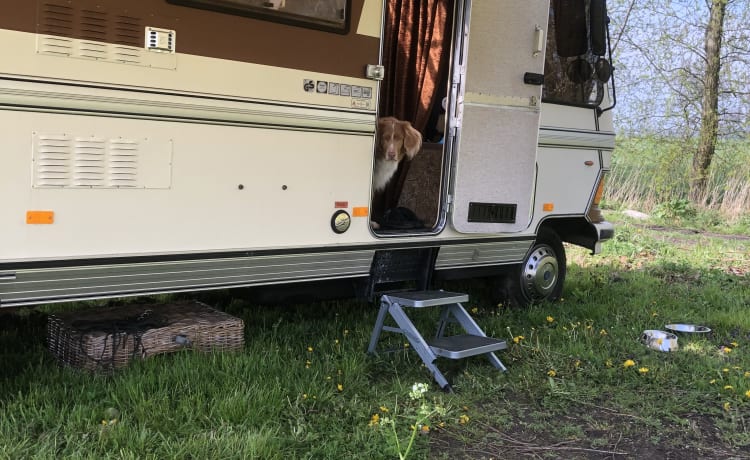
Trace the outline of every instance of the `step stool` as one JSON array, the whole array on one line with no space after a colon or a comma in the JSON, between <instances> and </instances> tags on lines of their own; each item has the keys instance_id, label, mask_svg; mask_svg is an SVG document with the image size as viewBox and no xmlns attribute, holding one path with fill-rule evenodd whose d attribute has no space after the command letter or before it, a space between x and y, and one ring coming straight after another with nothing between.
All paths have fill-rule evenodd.
<instances>
[{"instance_id":1,"label":"step stool","mask_svg":"<svg viewBox=\"0 0 750 460\"><path fill-rule=\"evenodd\" d=\"M382 331L399 333L404 335L430 371L441 388L450 391L450 385L435 364L438 357L453 359L459 359L482 354L486 356L494 367L502 371L507 369L493 352L508 348L505 341L487 337L481 329L461 304L470 300L467 294L433 290L431 291L415 291L386 294L381 297L381 305L368 348L368 353L377 354L376 348ZM403 308L425 308L438 306L442 308L435 338L426 341L406 314ZM461 335L444 336L446 327L451 321L460 324L466 333ZM386 315L392 316L398 327L385 326Z\"/></svg>"}]
</instances>

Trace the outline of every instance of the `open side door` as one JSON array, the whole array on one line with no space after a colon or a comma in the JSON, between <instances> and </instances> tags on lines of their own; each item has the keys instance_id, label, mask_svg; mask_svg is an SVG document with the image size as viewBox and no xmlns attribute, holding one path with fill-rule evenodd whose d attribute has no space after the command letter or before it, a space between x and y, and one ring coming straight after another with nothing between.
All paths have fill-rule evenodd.
<instances>
[{"instance_id":1,"label":"open side door","mask_svg":"<svg viewBox=\"0 0 750 460\"><path fill-rule=\"evenodd\" d=\"M545 39L549 10L549 0L532 0L500 2L493 0L466 0L463 15L463 27L457 27L456 69L454 73L455 104L452 108L452 120L455 125L451 223L457 231L467 233L519 232L527 228L531 221L544 64Z\"/></svg>"}]
</instances>

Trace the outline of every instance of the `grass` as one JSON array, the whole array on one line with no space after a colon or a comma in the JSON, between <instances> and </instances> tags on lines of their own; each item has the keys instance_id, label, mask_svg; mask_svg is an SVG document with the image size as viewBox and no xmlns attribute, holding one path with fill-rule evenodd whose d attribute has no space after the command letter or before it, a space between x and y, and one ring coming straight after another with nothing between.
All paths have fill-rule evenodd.
<instances>
[{"instance_id":1,"label":"grass","mask_svg":"<svg viewBox=\"0 0 750 460\"><path fill-rule=\"evenodd\" d=\"M722 232L750 232L750 163L746 160L750 154L750 141L739 139L722 140L718 143L709 173L707 191L698 208L688 201L688 187L690 182L692 155L696 148L696 140L670 139L643 137L618 138L604 199L611 208L632 208L651 213L657 218L670 223L707 228Z\"/></svg>"},{"instance_id":2,"label":"grass","mask_svg":"<svg viewBox=\"0 0 750 460\"><path fill-rule=\"evenodd\" d=\"M468 306L488 334L508 340L509 349L499 354L509 371L500 374L482 358L438 362L453 384L456 393L446 395L434 384L415 353L403 344L402 338L389 333L386 340L401 351L373 358L365 353L377 310L372 305L350 301L271 307L251 304L240 291L204 294L201 299L245 320L246 344L242 352L202 354L187 351L149 358L113 375L92 375L57 367L44 348L46 314L62 305L4 315L0 324L0 458L233 458L286 459L399 458L391 427L398 436L402 453L412 433L411 426L424 414L409 458L481 458L521 456L584 458L608 456L720 458L750 456L750 239L724 238L676 229L656 230L613 214L618 235L596 257L569 246L569 274L562 302L512 310L493 302L480 282L455 283L444 287L471 293ZM674 321L711 326L710 335L679 337L679 351L666 354L645 348L638 339L644 329L660 329ZM431 383L422 401L409 398L413 383ZM415 316L419 326L428 331L436 317L433 313Z\"/></svg>"}]
</instances>

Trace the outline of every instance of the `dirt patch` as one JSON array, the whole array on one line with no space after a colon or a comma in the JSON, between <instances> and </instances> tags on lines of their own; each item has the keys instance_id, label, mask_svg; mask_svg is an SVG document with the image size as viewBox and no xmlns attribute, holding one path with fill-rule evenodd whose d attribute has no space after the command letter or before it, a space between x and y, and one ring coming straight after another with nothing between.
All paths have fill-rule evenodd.
<instances>
[{"instance_id":1,"label":"dirt patch","mask_svg":"<svg viewBox=\"0 0 750 460\"><path fill-rule=\"evenodd\" d=\"M483 405L483 414L503 413L502 423L472 420L471 427L464 430L457 428L438 431L432 434L430 445L430 458L483 460L513 458L555 458L578 459L643 458L675 459L690 458L713 459L750 459L750 450L735 449L724 442L711 417L698 414L686 414L680 424L650 417L645 419L637 415L620 413L602 406L588 405L567 413L551 415L535 404L513 402L510 406L500 407L494 403Z\"/></svg>"}]
</instances>

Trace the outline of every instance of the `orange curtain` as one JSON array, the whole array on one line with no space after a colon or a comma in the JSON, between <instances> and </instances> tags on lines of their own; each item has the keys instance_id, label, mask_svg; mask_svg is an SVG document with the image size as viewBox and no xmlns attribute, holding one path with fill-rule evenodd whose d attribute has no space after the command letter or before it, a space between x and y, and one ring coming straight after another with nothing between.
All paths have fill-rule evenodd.
<instances>
[{"instance_id":1,"label":"orange curtain","mask_svg":"<svg viewBox=\"0 0 750 460\"><path fill-rule=\"evenodd\" d=\"M450 30L451 9L452 1L446 0L386 0L386 21L384 35L383 62L386 74L381 88L380 111L381 116L391 116L410 121L415 128L424 133L433 108L445 95L445 89L442 85L446 78L449 64Z\"/></svg>"}]
</instances>

